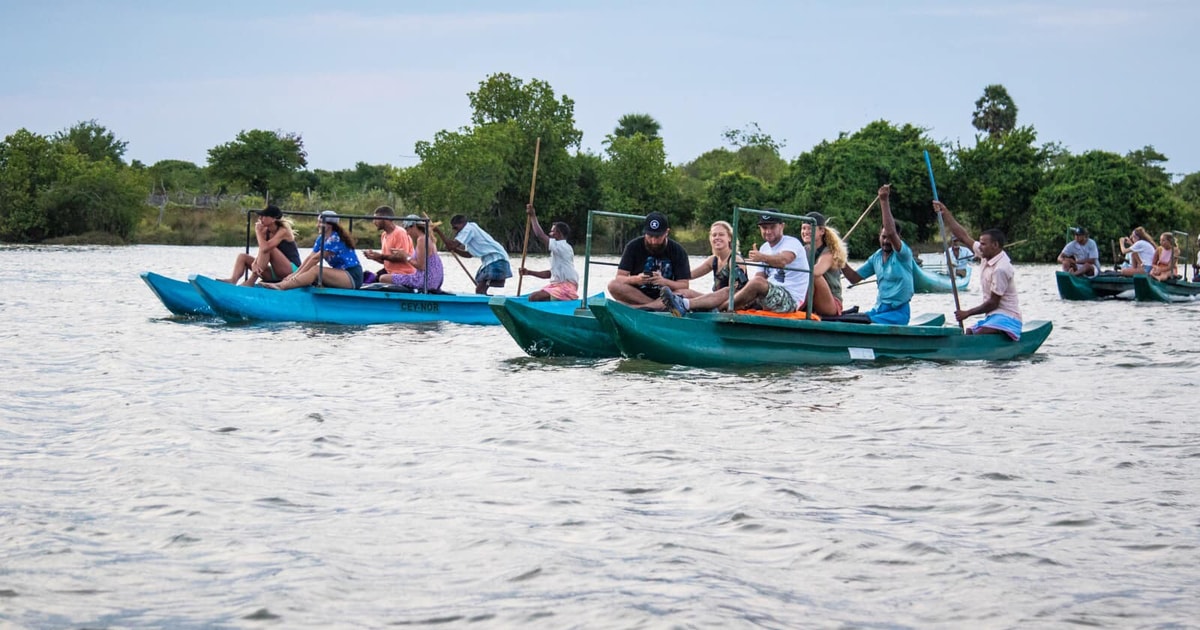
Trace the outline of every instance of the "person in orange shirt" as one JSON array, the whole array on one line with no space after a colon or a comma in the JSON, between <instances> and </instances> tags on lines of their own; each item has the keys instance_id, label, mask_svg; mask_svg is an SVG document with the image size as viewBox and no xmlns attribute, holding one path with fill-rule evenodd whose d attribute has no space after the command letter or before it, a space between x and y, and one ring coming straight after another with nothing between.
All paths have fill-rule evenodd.
<instances>
[{"instance_id":1,"label":"person in orange shirt","mask_svg":"<svg viewBox=\"0 0 1200 630\"><path fill-rule=\"evenodd\" d=\"M398 227L394 222L395 212L390 206L381 206L375 209L373 223L380 231L381 251L367 250L362 253L368 259L382 264L384 268L366 279L368 283L376 281L377 277L386 274L412 274L417 271L410 261L414 251L414 245L407 231Z\"/></svg>"}]
</instances>

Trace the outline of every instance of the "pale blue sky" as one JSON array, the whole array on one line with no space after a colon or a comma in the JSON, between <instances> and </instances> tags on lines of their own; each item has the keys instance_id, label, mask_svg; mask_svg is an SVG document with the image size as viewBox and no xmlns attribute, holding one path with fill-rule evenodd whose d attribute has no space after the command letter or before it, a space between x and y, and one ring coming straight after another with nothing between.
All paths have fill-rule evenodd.
<instances>
[{"instance_id":1,"label":"pale blue sky","mask_svg":"<svg viewBox=\"0 0 1200 630\"><path fill-rule=\"evenodd\" d=\"M647 112L660 121L669 160L680 164L723 144L722 131L754 122L785 145L786 159L877 119L926 127L933 139L975 143L970 113L985 84L1003 83L1019 106L1019 123L1036 127L1040 141L1059 141L1075 154L1097 148L1122 154L1150 143L1168 156L1170 173L1200 172L1200 151L1193 126L1200 98L1195 79L1200 4L1187 0L1002 2L957 0L869 1L599 1L413 2L248 0L209 2L0 0L0 136L24 127L46 135L93 117L128 142L127 159L206 162L208 149L231 140L241 129L278 129L302 134L312 168L350 169L356 161L410 166L415 142L470 123L467 97L489 73L544 80L574 100L584 148L598 153L620 115Z\"/></svg>"}]
</instances>

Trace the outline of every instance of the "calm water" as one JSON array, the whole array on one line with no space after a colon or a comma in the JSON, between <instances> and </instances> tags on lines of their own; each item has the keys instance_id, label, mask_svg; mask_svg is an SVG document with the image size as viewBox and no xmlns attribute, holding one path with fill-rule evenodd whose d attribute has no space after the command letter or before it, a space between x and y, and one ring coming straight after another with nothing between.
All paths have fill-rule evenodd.
<instances>
[{"instance_id":1,"label":"calm water","mask_svg":"<svg viewBox=\"0 0 1200 630\"><path fill-rule=\"evenodd\" d=\"M1196 421L1200 304L1064 303L1057 298L1051 265L1019 267L1025 318L1054 320L1055 332L1034 358L1006 363L906 364L723 372L623 360L542 360L525 357L500 327L243 325L173 320L137 276L138 272L226 274L235 248L0 247L0 627L379 627L393 625L576 627L1195 627L1200 616L1200 429ZM913 313L952 310L949 294L917 296ZM847 303L869 306L875 298L870 286L847 290ZM449 288L466 290L469 279L448 259ZM595 268L594 290L613 272ZM980 301L976 280L963 304Z\"/></svg>"}]
</instances>

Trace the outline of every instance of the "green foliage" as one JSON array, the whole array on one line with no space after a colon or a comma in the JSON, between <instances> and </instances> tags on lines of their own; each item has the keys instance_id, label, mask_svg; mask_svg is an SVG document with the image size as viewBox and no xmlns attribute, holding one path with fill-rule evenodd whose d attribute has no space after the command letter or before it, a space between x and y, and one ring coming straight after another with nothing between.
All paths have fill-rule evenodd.
<instances>
[{"instance_id":1,"label":"green foliage","mask_svg":"<svg viewBox=\"0 0 1200 630\"><path fill-rule=\"evenodd\" d=\"M490 209L495 205L502 190L507 186L515 184L510 162L514 160L523 138L520 127L512 121L505 123L494 123L480 126L470 131L453 132L444 130L437 133L433 142L421 141L416 144L416 151L422 162L411 170L407 183L409 188L403 191L426 213L469 214L471 210Z\"/></svg>"},{"instance_id":2,"label":"green foliage","mask_svg":"<svg viewBox=\"0 0 1200 630\"><path fill-rule=\"evenodd\" d=\"M1092 151L1063 159L1061 165L1050 172L1046 183L1032 200L1033 211L1029 221L1027 250L1039 259L1051 259L1062 249L1069 226L1085 226L1101 248L1102 255L1109 252L1105 245L1126 234L1135 226L1142 225L1153 232L1163 229L1171 229L1172 215L1181 209L1174 205L1183 201L1172 195L1169 186L1154 182L1146 176L1141 166L1110 152Z\"/></svg>"},{"instance_id":3,"label":"green foliage","mask_svg":"<svg viewBox=\"0 0 1200 630\"><path fill-rule=\"evenodd\" d=\"M970 148L958 147L954 154L955 168L946 188L947 203L956 212L956 216L979 230L994 228L1002 229L1011 241L1029 237L1029 220L1033 199L1042 186L1045 172L1051 161L1054 146L1036 147L1037 134L1031 127L1020 127L1002 136L976 138L976 147Z\"/></svg>"},{"instance_id":4,"label":"green foliage","mask_svg":"<svg viewBox=\"0 0 1200 630\"><path fill-rule=\"evenodd\" d=\"M491 123L516 123L528 138L540 137L544 145L567 147L578 147L582 139L582 132L575 128L574 113L574 101L566 96L556 99L553 89L545 81L533 79L526 85L522 80L505 73L499 73L490 76L480 83L479 91L467 93L473 112L471 120L474 125L481 126Z\"/></svg>"},{"instance_id":5,"label":"green foliage","mask_svg":"<svg viewBox=\"0 0 1200 630\"><path fill-rule=\"evenodd\" d=\"M132 235L140 209L144 207L148 185L145 175L106 156L93 160L77 151L73 143L49 139L22 129L0 142L0 239L31 242L89 232L107 232L123 239Z\"/></svg>"},{"instance_id":6,"label":"green foliage","mask_svg":"<svg viewBox=\"0 0 1200 630\"><path fill-rule=\"evenodd\" d=\"M299 134L260 130L242 130L235 140L208 150L209 169L212 175L221 180L240 185L263 196L273 192L280 196L291 190L292 174L307 165L307 155L303 147L303 140Z\"/></svg>"},{"instance_id":7,"label":"green foliage","mask_svg":"<svg viewBox=\"0 0 1200 630\"><path fill-rule=\"evenodd\" d=\"M729 144L737 148L750 147L764 147L772 150L777 154L785 145L786 141L777 141L770 135L762 131L759 125L755 122L751 122L741 129L726 129L722 135Z\"/></svg>"},{"instance_id":8,"label":"green foliage","mask_svg":"<svg viewBox=\"0 0 1200 630\"><path fill-rule=\"evenodd\" d=\"M604 168L602 184L604 208L608 211L635 214L644 214L654 211L665 213L672 222L681 225L692 220L691 213L678 207L678 191L674 184L673 170L667 162L662 140L638 134L631 137L607 136L605 143L609 159Z\"/></svg>"},{"instance_id":9,"label":"green foliage","mask_svg":"<svg viewBox=\"0 0 1200 630\"><path fill-rule=\"evenodd\" d=\"M146 174L155 190L176 191L187 191L199 193L210 193L215 189L209 180L207 170L191 162L182 160L162 160L145 169Z\"/></svg>"},{"instance_id":10,"label":"green foliage","mask_svg":"<svg viewBox=\"0 0 1200 630\"><path fill-rule=\"evenodd\" d=\"M972 125L980 131L987 133L990 138L997 139L1016 128L1018 108L1004 86L999 84L993 84L985 87L983 95L975 103L975 110L972 117Z\"/></svg>"},{"instance_id":11,"label":"green foliage","mask_svg":"<svg viewBox=\"0 0 1200 630\"><path fill-rule=\"evenodd\" d=\"M658 138L661 127L660 123L649 114L641 113L632 113L622 116L618 121L618 125L614 130L612 136L629 138L638 133L644 134L647 138Z\"/></svg>"},{"instance_id":12,"label":"green foliage","mask_svg":"<svg viewBox=\"0 0 1200 630\"><path fill-rule=\"evenodd\" d=\"M732 222L734 209L738 207L755 208L763 208L771 205L767 186L758 178L734 170L718 176L708 187L696 222L707 226L718 219ZM744 218L739 220L740 233L738 239L738 243L746 243L759 236L755 223Z\"/></svg>"},{"instance_id":13,"label":"green foliage","mask_svg":"<svg viewBox=\"0 0 1200 630\"><path fill-rule=\"evenodd\" d=\"M55 142L71 145L80 154L93 161L100 161L108 159L117 164L123 164L123 157L128 143L117 139L113 133L93 119L86 121L82 121L71 127L55 134L53 138Z\"/></svg>"},{"instance_id":14,"label":"green foliage","mask_svg":"<svg viewBox=\"0 0 1200 630\"><path fill-rule=\"evenodd\" d=\"M63 156L57 180L40 195L38 204L47 222L46 238L52 238L94 231L111 233L125 239L132 235L140 212L146 204L146 195L149 185L145 175L132 169L122 167L108 159L93 161L72 151Z\"/></svg>"},{"instance_id":15,"label":"green foliage","mask_svg":"<svg viewBox=\"0 0 1200 630\"><path fill-rule=\"evenodd\" d=\"M50 230L48 221L38 204L38 198L42 191L51 186L57 180L62 153L66 150L64 146L53 143L50 139L22 128L5 138L0 145L0 240L26 242L42 240Z\"/></svg>"},{"instance_id":16,"label":"green foliage","mask_svg":"<svg viewBox=\"0 0 1200 630\"><path fill-rule=\"evenodd\" d=\"M929 150L940 185L948 171L942 150L924 135L924 130L907 124L899 128L883 120L870 123L854 134L843 133L833 142L822 142L792 162L789 173L778 183L775 196L782 211L797 214L818 211L826 215L832 225L844 233L850 228L871 202L880 186L886 183L892 184L891 211L902 228L904 239L910 243L928 238L936 232L936 220L931 207L932 196L923 151ZM850 247L854 255L865 256L878 247L878 235L881 223L877 209L872 211L850 238Z\"/></svg>"}]
</instances>

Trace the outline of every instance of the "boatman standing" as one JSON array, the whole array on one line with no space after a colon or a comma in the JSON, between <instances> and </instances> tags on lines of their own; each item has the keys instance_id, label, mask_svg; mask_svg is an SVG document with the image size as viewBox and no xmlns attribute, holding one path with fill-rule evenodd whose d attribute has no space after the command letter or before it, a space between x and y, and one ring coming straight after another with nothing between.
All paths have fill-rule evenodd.
<instances>
[{"instance_id":1,"label":"boatman standing","mask_svg":"<svg viewBox=\"0 0 1200 630\"><path fill-rule=\"evenodd\" d=\"M980 276L984 302L974 308L956 311L955 316L959 323L973 315L986 314L984 319L965 331L971 334L1005 334L1014 341L1021 337L1022 322L1015 279L1015 268L1004 249L1005 235L1000 229L989 229L982 232L978 240L973 239L970 235L954 218L944 204L936 199L933 203L934 210L940 214L946 226L964 243L971 243L972 249L982 261Z\"/></svg>"},{"instance_id":2,"label":"boatman standing","mask_svg":"<svg viewBox=\"0 0 1200 630\"><path fill-rule=\"evenodd\" d=\"M498 242L475 223L468 221L465 215L460 214L452 216L450 222L456 236L444 242L449 250L463 257L478 257L481 265L474 278L476 294L486 295L489 287L504 287L507 278L513 277L509 257L506 251Z\"/></svg>"}]
</instances>

